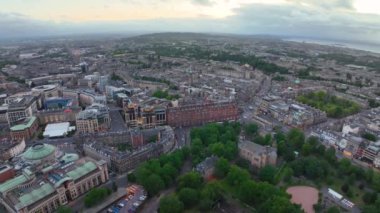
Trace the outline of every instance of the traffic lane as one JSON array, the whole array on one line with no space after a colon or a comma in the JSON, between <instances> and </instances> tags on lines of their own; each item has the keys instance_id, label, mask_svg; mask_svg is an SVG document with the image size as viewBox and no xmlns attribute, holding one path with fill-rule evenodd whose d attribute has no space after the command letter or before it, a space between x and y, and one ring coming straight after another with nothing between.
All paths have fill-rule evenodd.
<instances>
[{"instance_id":1,"label":"traffic lane","mask_svg":"<svg viewBox=\"0 0 380 213\"><path fill-rule=\"evenodd\" d=\"M111 125L110 131L114 132L118 131L122 131L126 130L124 119L122 117L121 113L118 111L110 111Z\"/></svg>"}]
</instances>

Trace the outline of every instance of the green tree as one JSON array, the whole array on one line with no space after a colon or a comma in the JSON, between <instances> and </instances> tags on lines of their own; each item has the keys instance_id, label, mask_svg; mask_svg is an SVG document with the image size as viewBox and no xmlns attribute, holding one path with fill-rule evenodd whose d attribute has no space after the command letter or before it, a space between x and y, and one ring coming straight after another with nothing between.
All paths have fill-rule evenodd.
<instances>
[{"instance_id":1,"label":"green tree","mask_svg":"<svg viewBox=\"0 0 380 213\"><path fill-rule=\"evenodd\" d=\"M203 179L201 175L199 173L195 172L189 172L179 177L178 182L178 187L179 189L186 188L198 189L198 188L202 187L203 183Z\"/></svg>"},{"instance_id":2,"label":"green tree","mask_svg":"<svg viewBox=\"0 0 380 213\"><path fill-rule=\"evenodd\" d=\"M373 134L366 132L362 134L362 137L370 141L372 141L376 142L377 140L377 136Z\"/></svg>"},{"instance_id":3,"label":"green tree","mask_svg":"<svg viewBox=\"0 0 380 213\"><path fill-rule=\"evenodd\" d=\"M239 192L239 198L244 202L248 204L252 205L257 202L256 201L257 197L255 196L255 192L257 189L257 185L254 181L250 180L248 180L244 182L239 186L238 194Z\"/></svg>"},{"instance_id":4,"label":"green tree","mask_svg":"<svg viewBox=\"0 0 380 213\"><path fill-rule=\"evenodd\" d=\"M199 201L198 196L198 191L194 189L190 188L183 188L179 191L178 196L179 200L182 201L186 208L191 207L195 205L197 205L198 201Z\"/></svg>"},{"instance_id":5,"label":"green tree","mask_svg":"<svg viewBox=\"0 0 380 213\"><path fill-rule=\"evenodd\" d=\"M336 153L335 149L331 147L329 148L325 151L324 159L325 158L329 163L334 164L337 162Z\"/></svg>"},{"instance_id":6,"label":"green tree","mask_svg":"<svg viewBox=\"0 0 380 213\"><path fill-rule=\"evenodd\" d=\"M224 157L225 155L225 148L224 144L220 143L214 143L209 146L210 149L212 154L219 157Z\"/></svg>"},{"instance_id":7,"label":"green tree","mask_svg":"<svg viewBox=\"0 0 380 213\"><path fill-rule=\"evenodd\" d=\"M307 143L306 143L302 145L301 153L303 156L307 156L311 154L313 148L311 144Z\"/></svg>"},{"instance_id":8,"label":"green tree","mask_svg":"<svg viewBox=\"0 0 380 213\"><path fill-rule=\"evenodd\" d=\"M220 158L215 165L214 173L216 177L220 178L224 178L228 173L230 169L230 165L228 161L226 159L222 158Z\"/></svg>"},{"instance_id":9,"label":"green tree","mask_svg":"<svg viewBox=\"0 0 380 213\"><path fill-rule=\"evenodd\" d=\"M365 192L365 193L362 197L362 201L363 199L364 203L368 205L369 204L374 204L377 199L378 195L377 197L377 192Z\"/></svg>"},{"instance_id":10,"label":"green tree","mask_svg":"<svg viewBox=\"0 0 380 213\"><path fill-rule=\"evenodd\" d=\"M70 207L66 206L59 206L57 209L57 213L73 213L73 211Z\"/></svg>"},{"instance_id":11,"label":"green tree","mask_svg":"<svg viewBox=\"0 0 380 213\"><path fill-rule=\"evenodd\" d=\"M346 183L345 183L341 186L341 190L345 193L348 194L346 193L350 190L350 186Z\"/></svg>"},{"instance_id":12,"label":"green tree","mask_svg":"<svg viewBox=\"0 0 380 213\"><path fill-rule=\"evenodd\" d=\"M166 163L163 167L161 173L162 175L166 176L170 176L171 178L175 178L178 174L178 172L176 168L170 163Z\"/></svg>"},{"instance_id":13,"label":"green tree","mask_svg":"<svg viewBox=\"0 0 380 213\"><path fill-rule=\"evenodd\" d=\"M350 174L354 174L352 172L352 168L351 161L349 159L345 158L344 158L340 160L338 164L338 169L340 173L345 175L348 174L346 175Z\"/></svg>"},{"instance_id":14,"label":"green tree","mask_svg":"<svg viewBox=\"0 0 380 213\"><path fill-rule=\"evenodd\" d=\"M179 213L183 212L184 208L184 204L174 195L168 195L170 196L166 196L160 199L159 206L159 212L162 213Z\"/></svg>"},{"instance_id":15,"label":"green tree","mask_svg":"<svg viewBox=\"0 0 380 213\"><path fill-rule=\"evenodd\" d=\"M245 170L242 169L238 167L233 165L234 166L231 166L230 170L226 178L226 180L230 185L235 186L240 184L249 179L250 179L250 177L249 173Z\"/></svg>"},{"instance_id":16,"label":"green tree","mask_svg":"<svg viewBox=\"0 0 380 213\"><path fill-rule=\"evenodd\" d=\"M269 183L274 184L275 180L275 176L277 172L277 168L271 165L268 165L259 170L259 179L262 181L267 181Z\"/></svg>"},{"instance_id":17,"label":"green tree","mask_svg":"<svg viewBox=\"0 0 380 213\"><path fill-rule=\"evenodd\" d=\"M111 190L106 188L93 188L87 193L84 199L85 206L87 207L91 207L103 201L107 196L111 194Z\"/></svg>"},{"instance_id":18,"label":"green tree","mask_svg":"<svg viewBox=\"0 0 380 213\"><path fill-rule=\"evenodd\" d=\"M223 192L222 188L220 184L221 183L217 181L213 181L206 184L201 191L201 200L206 199L210 200L214 202L220 200L222 197Z\"/></svg>"},{"instance_id":19,"label":"green tree","mask_svg":"<svg viewBox=\"0 0 380 213\"><path fill-rule=\"evenodd\" d=\"M379 191L380 191L380 175L378 173L374 173L376 174L373 174L372 182L372 186L374 190Z\"/></svg>"},{"instance_id":20,"label":"green tree","mask_svg":"<svg viewBox=\"0 0 380 213\"><path fill-rule=\"evenodd\" d=\"M200 200L199 206L200 210L204 211L208 211L211 210L214 203L212 200L208 199L204 199Z\"/></svg>"},{"instance_id":21,"label":"green tree","mask_svg":"<svg viewBox=\"0 0 380 213\"><path fill-rule=\"evenodd\" d=\"M305 141L305 137L303 132L301 130L297 129L292 129L288 132L287 137L287 139L291 145L295 147L295 149L299 151L302 147Z\"/></svg>"},{"instance_id":22,"label":"green tree","mask_svg":"<svg viewBox=\"0 0 380 213\"><path fill-rule=\"evenodd\" d=\"M143 185L146 190L147 191L149 195L153 195L157 194L160 190L164 189L165 185L164 181L162 179L159 175L155 174L151 174L147 179L144 185Z\"/></svg>"},{"instance_id":23,"label":"green tree","mask_svg":"<svg viewBox=\"0 0 380 213\"><path fill-rule=\"evenodd\" d=\"M297 213L301 213L303 212L299 206L295 205L292 204L288 198L280 196L275 196L263 203L260 207L258 212L269 213L275 212L278 213L290 213L288 212Z\"/></svg>"},{"instance_id":24,"label":"green tree","mask_svg":"<svg viewBox=\"0 0 380 213\"><path fill-rule=\"evenodd\" d=\"M251 123L244 126L244 131L247 136L252 138L252 137L257 135L258 133L259 128L257 124L255 123Z\"/></svg>"},{"instance_id":25,"label":"green tree","mask_svg":"<svg viewBox=\"0 0 380 213\"><path fill-rule=\"evenodd\" d=\"M285 169L284 167L283 180L286 182L290 182L294 174L293 169L288 167L286 167Z\"/></svg>"},{"instance_id":26,"label":"green tree","mask_svg":"<svg viewBox=\"0 0 380 213\"><path fill-rule=\"evenodd\" d=\"M327 213L340 213L340 211L338 207L334 206L332 207L330 207L327 211Z\"/></svg>"}]
</instances>

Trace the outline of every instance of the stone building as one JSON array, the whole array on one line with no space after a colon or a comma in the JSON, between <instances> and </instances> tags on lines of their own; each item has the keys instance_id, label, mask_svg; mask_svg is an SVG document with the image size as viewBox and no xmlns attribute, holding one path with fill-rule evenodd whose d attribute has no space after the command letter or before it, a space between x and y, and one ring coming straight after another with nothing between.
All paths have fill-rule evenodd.
<instances>
[{"instance_id":1,"label":"stone building","mask_svg":"<svg viewBox=\"0 0 380 213\"><path fill-rule=\"evenodd\" d=\"M28 140L32 138L34 134L37 130L39 125L38 122L37 118L34 116L30 116L32 117L26 118L21 122L16 125L12 126L10 129L10 133L13 140Z\"/></svg>"},{"instance_id":2,"label":"stone building","mask_svg":"<svg viewBox=\"0 0 380 213\"><path fill-rule=\"evenodd\" d=\"M46 213L55 212L59 206L65 205L70 201L76 199L93 188L106 182L109 178L107 165L105 161L95 161L89 158L80 158L75 154L66 154L58 150L54 146L40 143L36 143L21 155L24 162L28 162L28 166L22 168L15 177L1 184L0 185L0 201L9 213Z\"/></svg>"},{"instance_id":3,"label":"stone building","mask_svg":"<svg viewBox=\"0 0 380 213\"><path fill-rule=\"evenodd\" d=\"M110 118L109 111L108 107L105 106L101 104L94 104L89 107L86 108L86 110L79 112L76 117L76 122L77 130L81 133L93 133L97 132L104 131L110 128L111 121Z\"/></svg>"},{"instance_id":4,"label":"stone building","mask_svg":"<svg viewBox=\"0 0 380 213\"><path fill-rule=\"evenodd\" d=\"M264 167L267 165L276 165L277 157L277 149L269 146L264 146L248 141L240 141L238 145L239 151L239 155L250 162L253 167L260 168Z\"/></svg>"},{"instance_id":5,"label":"stone building","mask_svg":"<svg viewBox=\"0 0 380 213\"><path fill-rule=\"evenodd\" d=\"M217 122L233 120L237 120L239 113L237 105L235 102L223 101L225 102L211 102L192 104L187 104L176 107L169 107L167 110L167 125L178 127L179 126L192 126L199 125L212 122Z\"/></svg>"}]
</instances>

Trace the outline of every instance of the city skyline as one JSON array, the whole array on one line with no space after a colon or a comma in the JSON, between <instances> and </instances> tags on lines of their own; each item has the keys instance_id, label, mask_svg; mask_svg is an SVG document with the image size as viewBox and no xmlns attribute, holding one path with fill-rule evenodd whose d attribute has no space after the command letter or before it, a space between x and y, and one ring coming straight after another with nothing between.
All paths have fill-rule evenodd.
<instances>
[{"instance_id":1,"label":"city skyline","mask_svg":"<svg viewBox=\"0 0 380 213\"><path fill-rule=\"evenodd\" d=\"M79 2L73 1L53 1L39 0L27 1L18 0L14 1L0 1L2 8L0 12L1 19L0 26L3 30L1 38L13 38L29 36L40 36L99 33L157 32L176 31L245 34L268 34L286 36L296 36L346 40L363 41L370 43L379 43L380 29L380 3L369 0L336 0L330 1L324 0L320 1L310 0L303 1L297 0L272 0L268 1L252 0L221 1L211 0L155 1L151 0L139 1L130 0L92 1L84 0Z\"/></svg>"}]
</instances>

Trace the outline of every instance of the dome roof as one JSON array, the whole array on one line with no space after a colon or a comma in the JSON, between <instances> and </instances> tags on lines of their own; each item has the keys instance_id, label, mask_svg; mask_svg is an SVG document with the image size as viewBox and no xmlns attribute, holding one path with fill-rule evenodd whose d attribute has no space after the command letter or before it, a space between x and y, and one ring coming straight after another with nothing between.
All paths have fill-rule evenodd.
<instances>
[{"instance_id":1,"label":"dome roof","mask_svg":"<svg viewBox=\"0 0 380 213\"><path fill-rule=\"evenodd\" d=\"M49 156L55 152L56 148L55 146L49 144L39 143L35 143L37 144L33 144L27 151L23 153L23 158L27 160L40 160L44 158Z\"/></svg>"}]
</instances>

